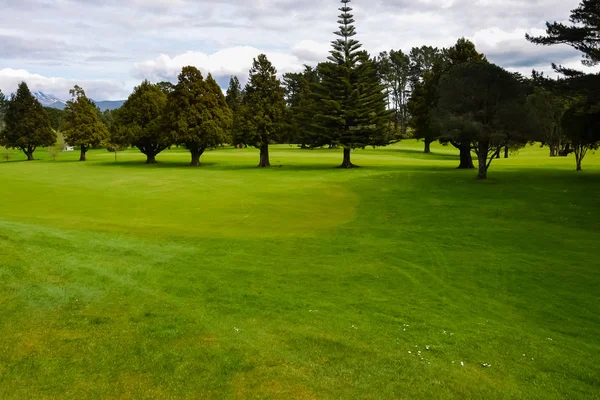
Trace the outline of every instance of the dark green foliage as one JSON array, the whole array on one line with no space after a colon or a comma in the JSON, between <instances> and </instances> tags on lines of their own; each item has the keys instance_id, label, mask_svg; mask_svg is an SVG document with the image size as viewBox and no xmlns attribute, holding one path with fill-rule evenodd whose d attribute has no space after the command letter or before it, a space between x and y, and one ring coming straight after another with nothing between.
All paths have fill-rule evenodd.
<instances>
[{"instance_id":1,"label":"dark green foliage","mask_svg":"<svg viewBox=\"0 0 600 400\"><path fill-rule=\"evenodd\" d=\"M232 76L230 79L229 86L226 92L225 99L231 111L232 111L233 119L230 135L232 143L235 147L239 147L243 145L243 138L241 134L240 121L240 112L242 104L243 95L244 95L241 85L237 76Z\"/></svg>"},{"instance_id":2,"label":"dark green foliage","mask_svg":"<svg viewBox=\"0 0 600 400\"><path fill-rule=\"evenodd\" d=\"M599 147L600 141L600 110L593 105L580 100L566 110L562 119L562 128L572 147L576 158L576 167L577 171L582 170L582 162L588 151Z\"/></svg>"},{"instance_id":3,"label":"dark green foliage","mask_svg":"<svg viewBox=\"0 0 600 400\"><path fill-rule=\"evenodd\" d=\"M369 146L385 146L394 140L393 132L390 128L390 117L392 113L386 109L386 100L387 94L384 87L380 82L375 65L366 52L360 50L361 46L360 42L353 38L357 34L353 24L355 21L349 6L350 0L341 0L340 28L335 33L339 38L332 42L333 48L327 62L320 65L319 70L321 81L314 86L317 102L315 112L315 122L314 127L318 133L316 137L319 145L341 145L344 149L344 158L341 167L346 168L354 167L350 159L351 149Z\"/></svg>"},{"instance_id":4,"label":"dark green foliage","mask_svg":"<svg viewBox=\"0 0 600 400\"><path fill-rule=\"evenodd\" d=\"M436 48L429 46L413 47L409 53L411 72L411 84L414 88L414 85L421 80L425 73L432 70L435 65L444 61L444 52L436 47Z\"/></svg>"},{"instance_id":5,"label":"dark green foliage","mask_svg":"<svg viewBox=\"0 0 600 400\"><path fill-rule=\"evenodd\" d=\"M437 49L425 48L420 51L413 51L418 57L414 64L414 68L423 71L420 79L415 79L413 93L409 102L412 116L412 125L415 137L423 140L425 144L425 152L429 151L430 143L438 139L445 144L451 144L460 151L460 160L459 169L469 169L474 168L471 154L470 141L468 137L463 138L459 135L453 134L449 136L444 132L437 129L433 119L433 111L437 108L439 79L453 66L472 61L486 61L485 56L477 51L474 44L466 39L462 38L452 47L437 53ZM420 52L425 54L419 56Z\"/></svg>"},{"instance_id":6,"label":"dark green foliage","mask_svg":"<svg viewBox=\"0 0 600 400\"><path fill-rule=\"evenodd\" d=\"M172 93L175 89L175 85L172 83L168 81L163 81L156 84L163 92L164 93L168 95L168 94Z\"/></svg>"},{"instance_id":7,"label":"dark green foliage","mask_svg":"<svg viewBox=\"0 0 600 400\"><path fill-rule=\"evenodd\" d=\"M86 153L91 148L106 144L109 137L109 133L107 127L101 120L99 116L100 112L93 102L87 98L84 90L80 87L76 85L70 92L72 99L66 103L61 130L67 143L73 146L78 146L81 150L80 161L86 161Z\"/></svg>"},{"instance_id":8,"label":"dark green foliage","mask_svg":"<svg viewBox=\"0 0 600 400\"><path fill-rule=\"evenodd\" d=\"M478 157L479 167L478 179L486 179L488 169L493 159L505 146L515 146L526 143L531 128L526 108L526 94L524 85L512 74L496 65L481 61L458 64L440 79L438 106L436 112L436 121L451 141L455 138L468 142Z\"/></svg>"},{"instance_id":9,"label":"dark green foliage","mask_svg":"<svg viewBox=\"0 0 600 400\"><path fill-rule=\"evenodd\" d=\"M379 76L384 83L388 92L388 101L394 111L394 128L399 131L404 136L406 135L409 123L409 111L407 105L411 89L410 89L413 76L410 57L401 50L388 52L381 52L376 62Z\"/></svg>"},{"instance_id":10,"label":"dark green foliage","mask_svg":"<svg viewBox=\"0 0 600 400\"><path fill-rule=\"evenodd\" d=\"M287 142L300 144L302 148L318 146L318 140L313 139L314 133L312 127L314 111L316 107L315 97L311 87L319 82L319 76L316 68L304 65L304 72L298 73L288 73L283 75L283 82L287 106Z\"/></svg>"},{"instance_id":11,"label":"dark green foliage","mask_svg":"<svg viewBox=\"0 0 600 400\"><path fill-rule=\"evenodd\" d=\"M165 127L172 136L171 143L184 145L191 153L191 166L199 166L201 156L207 148L221 145L227 141L233 117L222 91L210 74L205 81L200 70L192 66L185 66L182 71L174 91L169 94L168 103L165 114Z\"/></svg>"},{"instance_id":12,"label":"dark green foliage","mask_svg":"<svg viewBox=\"0 0 600 400\"><path fill-rule=\"evenodd\" d=\"M261 54L253 61L253 65L250 71L249 80L245 88L240 114L240 131L243 143L260 149L260 158L259 167L270 167L269 150L269 143L280 141L286 110L283 88L276 75L277 71L265 55Z\"/></svg>"},{"instance_id":13,"label":"dark green foliage","mask_svg":"<svg viewBox=\"0 0 600 400\"><path fill-rule=\"evenodd\" d=\"M50 121L51 127L56 131L58 131L61 127L64 115L64 110L59 109L51 107L43 107Z\"/></svg>"},{"instance_id":14,"label":"dark green foliage","mask_svg":"<svg viewBox=\"0 0 600 400\"><path fill-rule=\"evenodd\" d=\"M16 93L11 98L6 109L4 121L5 125L4 129L0 132L0 145L9 148L19 149L27 156L28 160L33 160L33 154L37 147L44 146L52 146L56 141L56 135L51 126L48 116L39 102L34 98L25 82L21 82Z\"/></svg>"},{"instance_id":15,"label":"dark green foliage","mask_svg":"<svg viewBox=\"0 0 600 400\"><path fill-rule=\"evenodd\" d=\"M532 123L533 132L535 141L541 142L543 146L548 146L550 150L550 156L555 157L564 152L567 144L568 143L562 129L562 118L567 108L567 101L563 98L542 87L536 87L533 93L528 96L527 105Z\"/></svg>"},{"instance_id":16,"label":"dark green foliage","mask_svg":"<svg viewBox=\"0 0 600 400\"><path fill-rule=\"evenodd\" d=\"M573 25L568 25L558 22L551 23L547 21L547 36L535 37L527 34L526 37L531 42L542 45L547 45L566 44L582 52L583 54L583 64L590 66L597 65L600 61L600 0L582 0L578 7L571 11L570 21ZM566 73L566 75L578 75L575 71L558 67L558 71Z\"/></svg>"},{"instance_id":17,"label":"dark green foliage","mask_svg":"<svg viewBox=\"0 0 600 400\"><path fill-rule=\"evenodd\" d=\"M122 107L115 111L115 119L112 131L111 143L117 145L129 145L137 147L147 158L146 163L156 163L156 156L172 144L170 136L161 125L162 115L167 102L167 96L158 86L144 80L140 86L136 87Z\"/></svg>"}]
</instances>

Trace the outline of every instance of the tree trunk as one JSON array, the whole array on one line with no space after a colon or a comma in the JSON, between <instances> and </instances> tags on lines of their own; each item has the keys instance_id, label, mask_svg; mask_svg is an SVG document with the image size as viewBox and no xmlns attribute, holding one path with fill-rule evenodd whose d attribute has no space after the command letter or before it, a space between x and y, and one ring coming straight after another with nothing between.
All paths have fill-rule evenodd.
<instances>
[{"instance_id":1,"label":"tree trunk","mask_svg":"<svg viewBox=\"0 0 600 400\"><path fill-rule=\"evenodd\" d=\"M195 167L200 166L200 158L204 151L206 149L204 148L197 147L193 149L190 149L191 157L191 161L190 166L194 166Z\"/></svg>"},{"instance_id":2,"label":"tree trunk","mask_svg":"<svg viewBox=\"0 0 600 400\"><path fill-rule=\"evenodd\" d=\"M25 153L27 157L27 161L32 161L34 160L33 153L34 152L30 152L29 151L25 152Z\"/></svg>"},{"instance_id":3,"label":"tree trunk","mask_svg":"<svg viewBox=\"0 0 600 400\"><path fill-rule=\"evenodd\" d=\"M500 149L499 148L495 155L496 160L497 159L500 159L501 157L500 153Z\"/></svg>"},{"instance_id":4,"label":"tree trunk","mask_svg":"<svg viewBox=\"0 0 600 400\"><path fill-rule=\"evenodd\" d=\"M582 160L578 157L576 161L577 165L577 166L576 170L579 171L583 170L582 169Z\"/></svg>"},{"instance_id":5,"label":"tree trunk","mask_svg":"<svg viewBox=\"0 0 600 400\"><path fill-rule=\"evenodd\" d=\"M465 143L467 144L463 144L459 147L460 153L460 164L457 169L474 169L474 166L470 147L470 143Z\"/></svg>"},{"instance_id":6,"label":"tree trunk","mask_svg":"<svg viewBox=\"0 0 600 400\"><path fill-rule=\"evenodd\" d=\"M478 172L479 170L477 177L478 180L486 180L487 178L487 152L481 151L478 154Z\"/></svg>"},{"instance_id":7,"label":"tree trunk","mask_svg":"<svg viewBox=\"0 0 600 400\"><path fill-rule=\"evenodd\" d=\"M343 162L340 166L340 168L357 168L357 166L351 163L351 149L347 147L344 147L344 151L343 153L344 155Z\"/></svg>"},{"instance_id":8,"label":"tree trunk","mask_svg":"<svg viewBox=\"0 0 600 400\"><path fill-rule=\"evenodd\" d=\"M425 142L424 153L428 154L431 153L431 142L426 140L425 139L424 144Z\"/></svg>"},{"instance_id":9,"label":"tree trunk","mask_svg":"<svg viewBox=\"0 0 600 400\"><path fill-rule=\"evenodd\" d=\"M81 148L80 158L79 161L86 161L86 157L87 149L86 147L82 145Z\"/></svg>"},{"instance_id":10,"label":"tree trunk","mask_svg":"<svg viewBox=\"0 0 600 400\"><path fill-rule=\"evenodd\" d=\"M146 164L153 164L157 163L156 159L156 155L152 153L150 153L146 154L147 157Z\"/></svg>"},{"instance_id":11,"label":"tree trunk","mask_svg":"<svg viewBox=\"0 0 600 400\"><path fill-rule=\"evenodd\" d=\"M509 158L509 148L507 145L504 150L504 158L507 159Z\"/></svg>"},{"instance_id":12,"label":"tree trunk","mask_svg":"<svg viewBox=\"0 0 600 400\"><path fill-rule=\"evenodd\" d=\"M269 148L267 143L260 148L260 161L258 167L261 168L266 168L271 166L269 156Z\"/></svg>"}]
</instances>

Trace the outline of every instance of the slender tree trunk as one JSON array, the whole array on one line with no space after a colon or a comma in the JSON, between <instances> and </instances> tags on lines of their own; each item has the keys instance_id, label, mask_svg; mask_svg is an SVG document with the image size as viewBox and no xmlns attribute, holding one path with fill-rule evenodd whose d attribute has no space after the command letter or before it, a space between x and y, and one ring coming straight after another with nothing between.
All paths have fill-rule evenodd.
<instances>
[{"instance_id":1,"label":"slender tree trunk","mask_svg":"<svg viewBox=\"0 0 600 400\"><path fill-rule=\"evenodd\" d=\"M480 180L486 180L487 178L487 151L485 150L480 150L478 153L478 172L477 179Z\"/></svg>"},{"instance_id":2,"label":"slender tree trunk","mask_svg":"<svg viewBox=\"0 0 600 400\"><path fill-rule=\"evenodd\" d=\"M204 152L206 148L199 147L195 147L192 149L190 149L191 157L191 161L190 166L196 166L194 167L200 166L200 158Z\"/></svg>"},{"instance_id":3,"label":"slender tree trunk","mask_svg":"<svg viewBox=\"0 0 600 400\"><path fill-rule=\"evenodd\" d=\"M461 144L459 148L460 152L460 164L457 169L474 169L474 166L470 147L470 143L465 143L467 144Z\"/></svg>"},{"instance_id":4,"label":"slender tree trunk","mask_svg":"<svg viewBox=\"0 0 600 400\"><path fill-rule=\"evenodd\" d=\"M497 159L500 159L501 157L500 153L500 149L499 148L495 155L496 160Z\"/></svg>"},{"instance_id":5,"label":"slender tree trunk","mask_svg":"<svg viewBox=\"0 0 600 400\"><path fill-rule=\"evenodd\" d=\"M81 149L80 157L79 161L86 161L86 154L88 149L83 145L82 144Z\"/></svg>"},{"instance_id":6,"label":"slender tree trunk","mask_svg":"<svg viewBox=\"0 0 600 400\"><path fill-rule=\"evenodd\" d=\"M157 163L156 158L156 154L152 153L147 153L146 155L147 157L146 164L153 164Z\"/></svg>"},{"instance_id":7,"label":"slender tree trunk","mask_svg":"<svg viewBox=\"0 0 600 400\"><path fill-rule=\"evenodd\" d=\"M507 159L509 158L509 147L507 146L505 146L504 151L504 158Z\"/></svg>"},{"instance_id":8,"label":"slender tree trunk","mask_svg":"<svg viewBox=\"0 0 600 400\"><path fill-rule=\"evenodd\" d=\"M269 156L269 148L268 144L264 144L260 149L260 161L258 167L261 168L266 168L271 166Z\"/></svg>"},{"instance_id":9,"label":"slender tree trunk","mask_svg":"<svg viewBox=\"0 0 600 400\"><path fill-rule=\"evenodd\" d=\"M357 168L357 166L351 163L351 148L347 147L344 147L343 156L343 162L340 166L340 168Z\"/></svg>"},{"instance_id":10,"label":"slender tree trunk","mask_svg":"<svg viewBox=\"0 0 600 400\"><path fill-rule=\"evenodd\" d=\"M431 153L431 141L425 140L424 142L425 144L424 149L424 153L428 154Z\"/></svg>"}]
</instances>

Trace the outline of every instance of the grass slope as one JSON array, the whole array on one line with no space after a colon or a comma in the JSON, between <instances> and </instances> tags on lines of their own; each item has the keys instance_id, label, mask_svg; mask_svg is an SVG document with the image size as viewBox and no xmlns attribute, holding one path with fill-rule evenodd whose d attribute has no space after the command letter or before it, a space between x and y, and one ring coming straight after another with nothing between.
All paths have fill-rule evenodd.
<instances>
[{"instance_id":1,"label":"grass slope","mask_svg":"<svg viewBox=\"0 0 600 400\"><path fill-rule=\"evenodd\" d=\"M549 159L546 150L530 147L507 160L493 162L488 183L474 180L476 172L455 170L458 159L451 148L434 147L434 155L420 154L421 144L409 141L387 149L356 151L352 160L366 168L351 171L330 168L341 162L341 151L303 151L285 146L272 148L272 164L282 167L259 171L256 150L219 150L205 154L201 169L186 168L187 152L175 150L159 155L159 165L143 165L143 157L134 152L121 153L117 164L106 151L90 151L88 163L77 163L75 153L65 153L55 162L39 151L40 162L0 162L0 399L53 398L403 399L573 399L598 398L600 387L600 246L600 157L591 154L584 162L585 172L575 173L573 159Z\"/></svg>"}]
</instances>

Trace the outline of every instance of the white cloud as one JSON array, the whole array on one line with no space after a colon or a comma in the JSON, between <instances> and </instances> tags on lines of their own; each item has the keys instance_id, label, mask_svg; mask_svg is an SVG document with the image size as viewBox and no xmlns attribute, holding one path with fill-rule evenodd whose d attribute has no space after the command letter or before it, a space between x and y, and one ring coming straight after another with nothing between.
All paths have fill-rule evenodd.
<instances>
[{"instance_id":1,"label":"white cloud","mask_svg":"<svg viewBox=\"0 0 600 400\"><path fill-rule=\"evenodd\" d=\"M163 54L153 60L135 63L133 73L136 78L150 80L155 82L165 80L175 80L183 67L191 65L196 67L206 74L210 73L215 77L228 77L232 75L238 76L241 81L245 80L254 58L263 52L256 48L248 46L239 46L221 50L211 54L190 51L173 57ZM264 52L280 74L302 70L302 61L296 56L281 52L268 51Z\"/></svg>"},{"instance_id":2,"label":"white cloud","mask_svg":"<svg viewBox=\"0 0 600 400\"><path fill-rule=\"evenodd\" d=\"M60 77L48 77L38 74L34 74L22 69L12 69L9 68L0 70L0 88L6 95L15 92L20 82L25 81L31 91L41 91L52 94L61 99L68 99L68 92L76 84L83 87L89 97L100 100L111 99L120 99L126 97L129 91L124 84L119 84L112 81L102 80L80 80L68 79Z\"/></svg>"}]
</instances>

